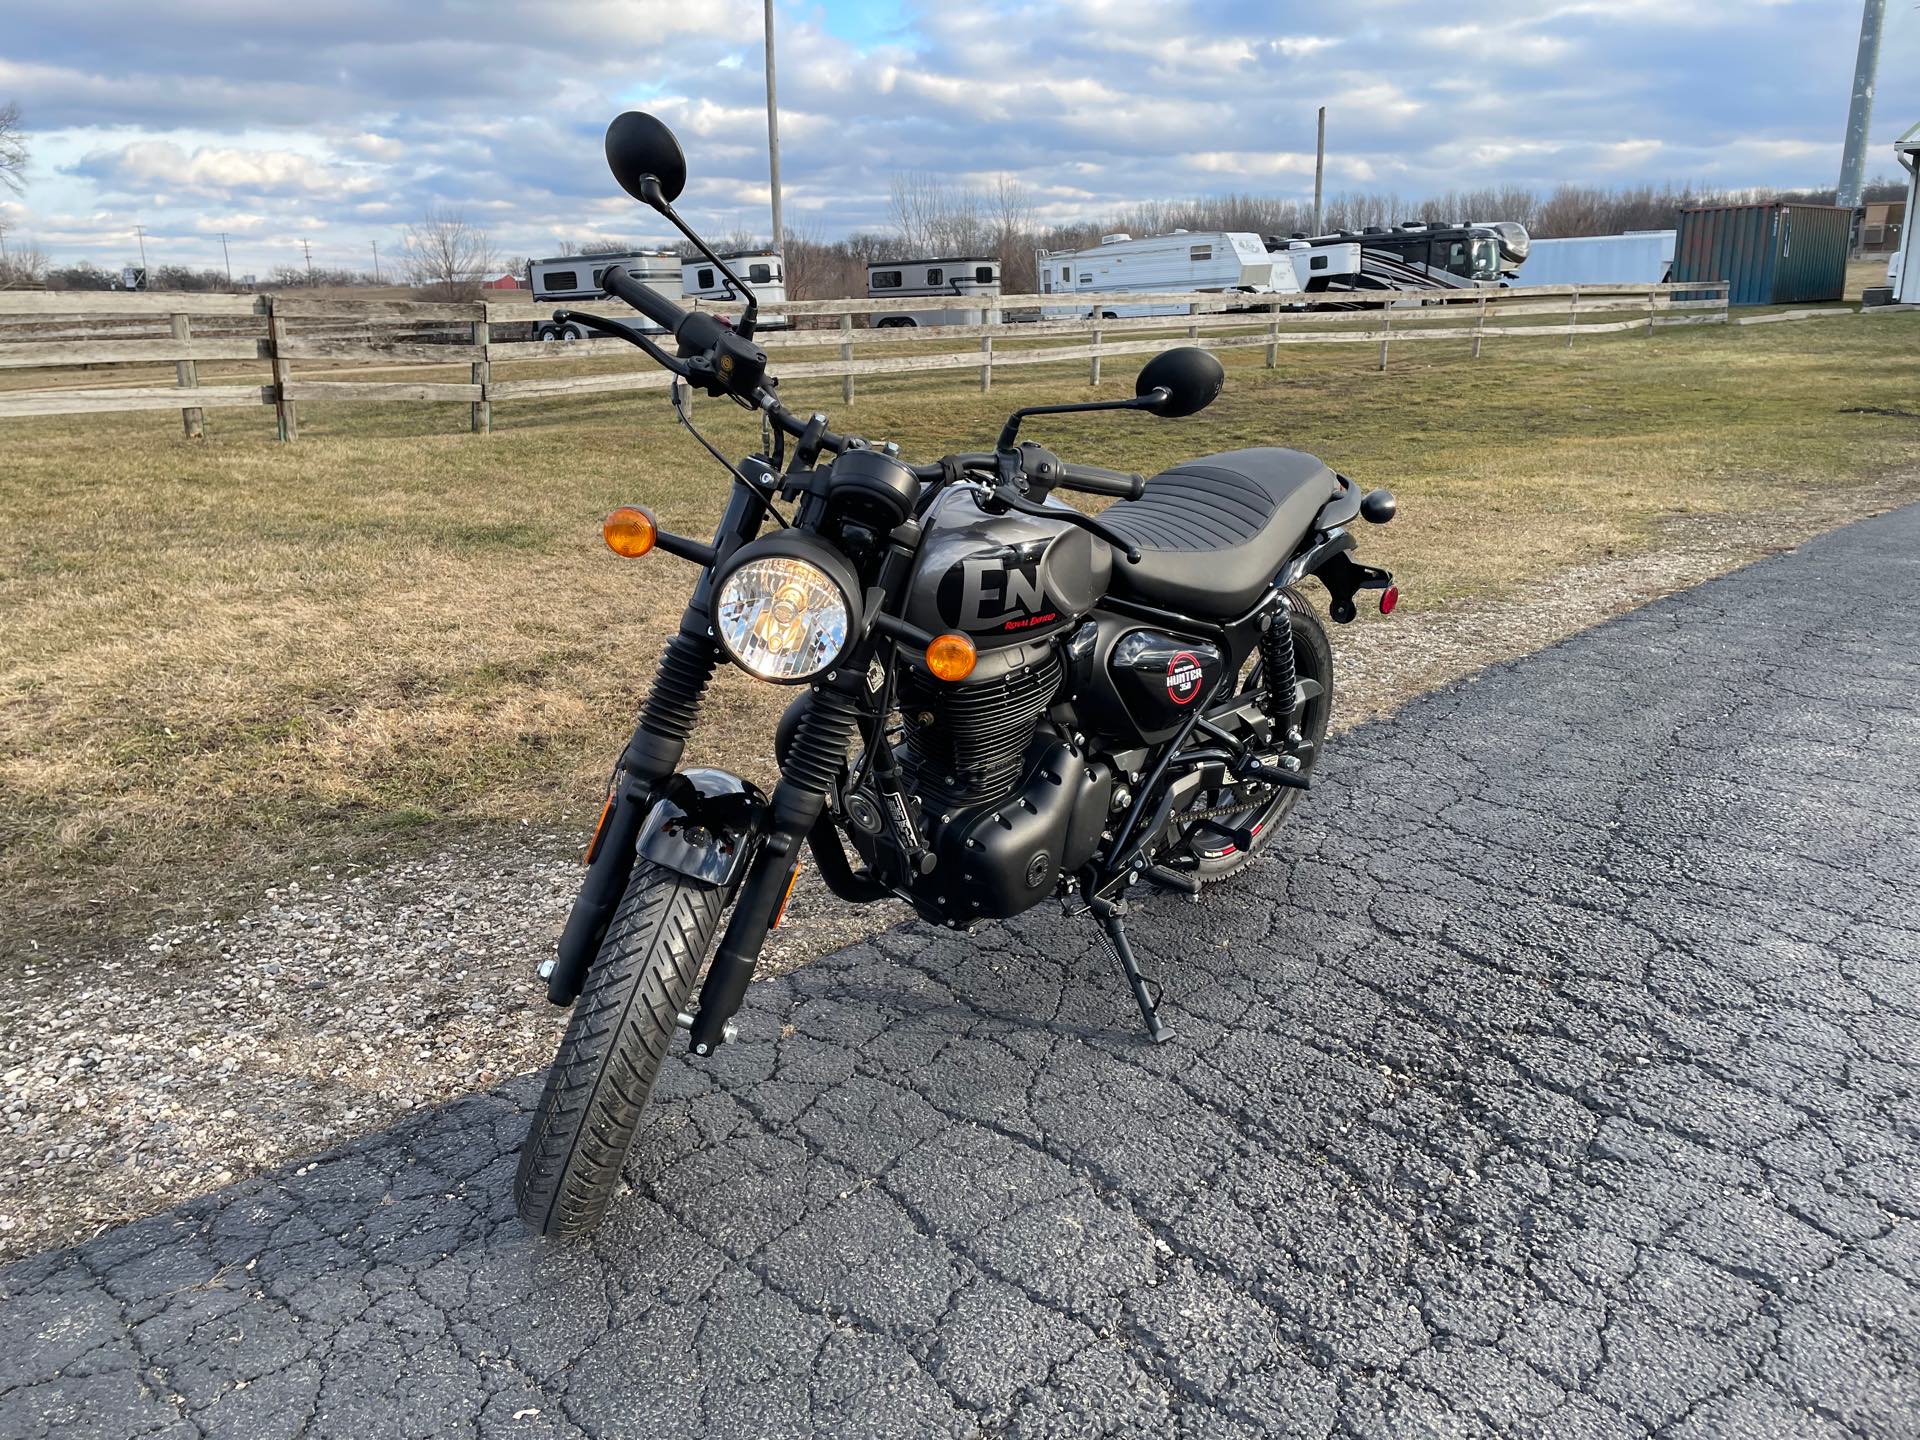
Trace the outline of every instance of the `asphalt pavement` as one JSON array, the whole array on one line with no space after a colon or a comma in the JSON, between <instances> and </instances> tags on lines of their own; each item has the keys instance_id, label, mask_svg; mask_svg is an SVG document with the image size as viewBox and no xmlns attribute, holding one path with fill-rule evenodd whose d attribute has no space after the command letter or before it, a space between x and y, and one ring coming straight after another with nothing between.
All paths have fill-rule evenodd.
<instances>
[{"instance_id":1,"label":"asphalt pavement","mask_svg":"<svg viewBox=\"0 0 1920 1440\"><path fill-rule=\"evenodd\" d=\"M1337 741L1279 856L1195 904L1158 897L1134 919L1135 948L1165 980L1175 1043L1150 1047L1092 924L1045 911L965 939L908 926L754 989L736 1042L712 1064L672 1063L608 1224L589 1248L535 1243L512 1218L510 1180L537 1081L528 1079L0 1274L0 1435L28 1436L746 1436L1185 1435L1913 1436L1920 1432L1920 913L1920 507L1859 524L1431 696Z\"/></svg>"}]
</instances>

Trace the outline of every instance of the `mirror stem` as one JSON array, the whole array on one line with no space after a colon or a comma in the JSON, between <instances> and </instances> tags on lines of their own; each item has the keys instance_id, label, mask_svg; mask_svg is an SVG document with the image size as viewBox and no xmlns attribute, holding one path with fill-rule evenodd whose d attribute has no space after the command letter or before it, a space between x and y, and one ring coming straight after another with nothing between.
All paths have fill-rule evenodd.
<instances>
[{"instance_id":1,"label":"mirror stem","mask_svg":"<svg viewBox=\"0 0 1920 1440\"><path fill-rule=\"evenodd\" d=\"M1001 452L1011 451L1014 447L1022 422L1029 416L1104 411L1146 409L1163 402L1170 394L1163 386L1145 395L1105 401L1077 402L1027 407L1017 410L1010 415L998 438L996 449Z\"/></svg>"},{"instance_id":2,"label":"mirror stem","mask_svg":"<svg viewBox=\"0 0 1920 1440\"><path fill-rule=\"evenodd\" d=\"M757 298L752 290L678 215L664 195L657 177L646 175L639 178L639 187L644 201L662 215L698 249L699 253L719 270L745 299L745 306L736 333L743 339L752 339L757 319ZM777 238L774 249L778 250Z\"/></svg>"}]
</instances>

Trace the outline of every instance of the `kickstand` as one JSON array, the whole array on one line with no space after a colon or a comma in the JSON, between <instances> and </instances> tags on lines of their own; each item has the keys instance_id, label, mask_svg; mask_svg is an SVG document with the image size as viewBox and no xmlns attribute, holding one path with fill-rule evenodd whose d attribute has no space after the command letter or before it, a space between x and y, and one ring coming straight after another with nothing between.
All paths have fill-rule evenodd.
<instances>
[{"instance_id":1,"label":"kickstand","mask_svg":"<svg viewBox=\"0 0 1920 1440\"><path fill-rule=\"evenodd\" d=\"M1161 992L1159 984L1141 973L1125 934L1122 905L1095 897L1090 905L1102 924L1109 947L1123 970L1140 1011L1151 1042L1158 1044L1174 1038L1174 1032L1161 1021L1157 1007Z\"/></svg>"}]
</instances>

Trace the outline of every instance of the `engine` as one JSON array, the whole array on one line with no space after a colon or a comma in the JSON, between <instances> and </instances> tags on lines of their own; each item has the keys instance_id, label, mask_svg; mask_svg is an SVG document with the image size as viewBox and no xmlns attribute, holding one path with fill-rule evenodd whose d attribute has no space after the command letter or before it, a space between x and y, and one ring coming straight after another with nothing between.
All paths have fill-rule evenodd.
<instances>
[{"instance_id":1,"label":"engine","mask_svg":"<svg viewBox=\"0 0 1920 1440\"><path fill-rule=\"evenodd\" d=\"M1086 863L1099 843L1112 791L1112 773L1045 719L1068 673L1062 642L1105 593L1113 559L1107 545L1064 521L984 510L975 491L947 492L930 513L908 607L909 618L929 631L964 630L978 646L977 666L968 681L950 685L904 662L894 684L905 737L898 751L904 788L917 804L918 821L934 863L921 886L934 898L938 918L956 923L1015 914L1053 893L1060 876Z\"/></svg>"}]
</instances>

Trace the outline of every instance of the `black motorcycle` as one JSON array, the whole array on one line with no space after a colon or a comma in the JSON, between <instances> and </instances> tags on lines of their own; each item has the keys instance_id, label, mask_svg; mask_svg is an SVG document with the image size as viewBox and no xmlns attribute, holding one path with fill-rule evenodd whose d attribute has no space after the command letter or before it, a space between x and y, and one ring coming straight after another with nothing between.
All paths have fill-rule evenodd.
<instances>
[{"instance_id":1,"label":"black motorcycle","mask_svg":"<svg viewBox=\"0 0 1920 1440\"><path fill-rule=\"evenodd\" d=\"M958 929L1016 915L1051 896L1099 921L1154 1042L1171 1038L1124 930L1128 893L1145 885L1188 897L1248 865L1308 786L1332 710L1331 656L1325 632L1295 588L1311 576L1327 588L1333 620L1353 619L1357 591L1377 588L1383 613L1398 599L1389 573L1356 563L1350 522L1390 520L1396 501L1385 489L1364 494L1313 456L1281 448L1244 449L1185 462L1152 479L1064 460L1018 435L1030 416L1111 409L1192 416L1218 396L1225 374L1214 356L1191 346L1160 352L1140 371L1133 398L1031 407L1009 417L994 449L921 464L786 409L755 335L754 293L673 211L687 174L679 143L657 118L631 111L608 128L607 162L623 188L669 220L744 297L737 326L683 307L612 266L601 283L660 330L566 309L553 318L633 343L689 386L759 412L768 451L731 463L730 503L710 541L668 533L643 508L616 509L603 526L608 545L626 557L658 550L694 563L700 576L617 767L557 955L540 967L552 1003L575 1006L525 1145L516 1186L520 1215L539 1233L580 1235L601 1219L669 1044L680 1029L700 1057L727 1041L768 931L778 924L807 850L829 890L851 903L903 898L928 922ZM797 693L776 731L780 779L770 794L721 769L680 767L707 685L723 660ZM1056 488L1121 499L1097 519L1048 497Z\"/></svg>"}]
</instances>

